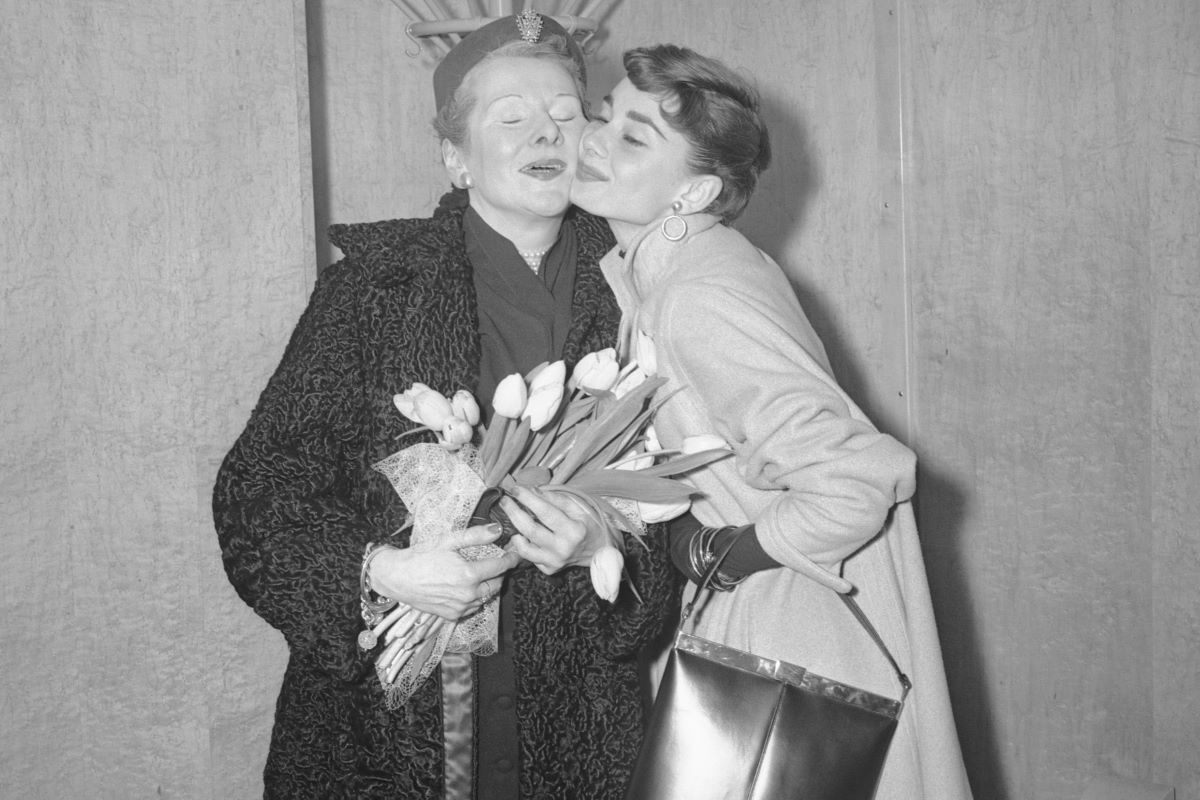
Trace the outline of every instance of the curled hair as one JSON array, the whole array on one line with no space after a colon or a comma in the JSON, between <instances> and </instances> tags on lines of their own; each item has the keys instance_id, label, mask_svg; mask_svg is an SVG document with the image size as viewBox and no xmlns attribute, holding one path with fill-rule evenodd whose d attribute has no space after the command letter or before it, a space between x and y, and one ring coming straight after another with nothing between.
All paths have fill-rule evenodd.
<instances>
[{"instance_id":1,"label":"curled hair","mask_svg":"<svg viewBox=\"0 0 1200 800\"><path fill-rule=\"evenodd\" d=\"M550 34L534 44L519 40L508 42L495 49L472 67L450 98L438 112L432 123L439 138L448 140L457 147L468 146L468 118L476 103L472 79L478 70L494 58L507 57L538 58L559 63L572 78L582 103L585 93L584 79L577 63L571 56L566 39L558 34Z\"/></svg>"},{"instance_id":2,"label":"curled hair","mask_svg":"<svg viewBox=\"0 0 1200 800\"><path fill-rule=\"evenodd\" d=\"M692 147L687 165L697 174L710 174L721 178L723 186L720 194L706 210L730 222L742 213L756 188L759 175L767 168L770 160L769 134L759 112L760 103L757 91L724 63L679 46L661 44L629 50L624 54L623 63L631 83L638 89L659 97L662 116L670 126L684 136Z\"/></svg>"}]
</instances>

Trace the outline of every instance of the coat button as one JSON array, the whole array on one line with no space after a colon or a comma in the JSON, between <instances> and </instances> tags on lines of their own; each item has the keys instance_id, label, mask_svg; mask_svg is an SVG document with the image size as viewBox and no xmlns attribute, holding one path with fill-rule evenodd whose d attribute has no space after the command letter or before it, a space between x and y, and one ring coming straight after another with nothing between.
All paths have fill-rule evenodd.
<instances>
[{"instance_id":1,"label":"coat button","mask_svg":"<svg viewBox=\"0 0 1200 800\"><path fill-rule=\"evenodd\" d=\"M511 695L504 694L496 697L495 702L496 707L503 710L510 710L513 706L513 699Z\"/></svg>"},{"instance_id":2,"label":"coat button","mask_svg":"<svg viewBox=\"0 0 1200 800\"><path fill-rule=\"evenodd\" d=\"M495 761L495 768L502 773L508 773L512 771L513 767L513 762L506 758L500 758Z\"/></svg>"}]
</instances>

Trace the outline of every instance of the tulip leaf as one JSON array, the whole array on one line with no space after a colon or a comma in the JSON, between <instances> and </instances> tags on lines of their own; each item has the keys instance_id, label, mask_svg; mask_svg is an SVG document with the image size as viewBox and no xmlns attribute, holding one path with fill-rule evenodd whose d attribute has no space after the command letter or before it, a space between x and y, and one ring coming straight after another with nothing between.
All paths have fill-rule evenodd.
<instances>
[{"instance_id":1,"label":"tulip leaf","mask_svg":"<svg viewBox=\"0 0 1200 800\"><path fill-rule=\"evenodd\" d=\"M553 425L536 432L532 446L521 462L522 465L540 465L552 468L563 456L575 439L575 427L593 413L596 406L595 399L575 391L560 408Z\"/></svg>"},{"instance_id":2,"label":"tulip leaf","mask_svg":"<svg viewBox=\"0 0 1200 800\"><path fill-rule=\"evenodd\" d=\"M671 392L661 398L657 398L630 423L620 437L614 440L606 447L588 460L584 465L596 468L607 468L617 458L628 451L640 440L645 440L645 432L653 415L665 400L676 392ZM665 383L665 379L658 378L659 383Z\"/></svg>"},{"instance_id":3,"label":"tulip leaf","mask_svg":"<svg viewBox=\"0 0 1200 800\"><path fill-rule=\"evenodd\" d=\"M668 477L682 474L733 455L732 451L724 448L716 448L696 453L678 456L658 464L635 471L643 475L658 477Z\"/></svg>"},{"instance_id":4,"label":"tulip leaf","mask_svg":"<svg viewBox=\"0 0 1200 800\"><path fill-rule=\"evenodd\" d=\"M539 465L547 467L553 471L559 464L570 450L573 445L576 438L576 431L570 430L560 435L547 453L538 461Z\"/></svg>"},{"instance_id":5,"label":"tulip leaf","mask_svg":"<svg viewBox=\"0 0 1200 800\"><path fill-rule=\"evenodd\" d=\"M552 476L550 470L542 466L532 465L524 467L513 472L512 476L514 481L521 486L532 487L537 487L546 484Z\"/></svg>"},{"instance_id":6,"label":"tulip leaf","mask_svg":"<svg viewBox=\"0 0 1200 800\"><path fill-rule=\"evenodd\" d=\"M561 423L560 430L568 429L594 413L598 405L597 398L586 394L576 393L569 401Z\"/></svg>"},{"instance_id":7,"label":"tulip leaf","mask_svg":"<svg viewBox=\"0 0 1200 800\"><path fill-rule=\"evenodd\" d=\"M648 379L615 402L608 411L579 434L573 447L556 471L555 482L560 483L570 479L582 464L587 462L615 438L626 432L631 424L643 413L645 401L666 381L663 377Z\"/></svg>"},{"instance_id":8,"label":"tulip leaf","mask_svg":"<svg viewBox=\"0 0 1200 800\"><path fill-rule=\"evenodd\" d=\"M588 469L605 469L621 456L632 448L639 440L644 438L644 431L650 419L650 410L642 411L619 436L611 440L609 444L596 452L592 457L578 467L578 471L584 471Z\"/></svg>"},{"instance_id":9,"label":"tulip leaf","mask_svg":"<svg viewBox=\"0 0 1200 800\"><path fill-rule=\"evenodd\" d=\"M628 518L623 514L604 497L596 497L596 502L598 506L610 520L613 527L639 538L641 537L634 529ZM623 550L623 542L617 542L615 546L619 549ZM618 535L615 539L621 539Z\"/></svg>"},{"instance_id":10,"label":"tulip leaf","mask_svg":"<svg viewBox=\"0 0 1200 800\"><path fill-rule=\"evenodd\" d=\"M538 431L534 433L532 443L527 453L521 460L522 466L529 465L544 465L549 450L563 434L565 420L572 406L568 403L561 403L550 423Z\"/></svg>"},{"instance_id":11,"label":"tulip leaf","mask_svg":"<svg viewBox=\"0 0 1200 800\"><path fill-rule=\"evenodd\" d=\"M569 485L576 489L592 494L623 498L652 503L670 503L688 499L696 490L687 484L667 478L640 475L640 471L614 470L599 470L578 475L570 480Z\"/></svg>"},{"instance_id":12,"label":"tulip leaf","mask_svg":"<svg viewBox=\"0 0 1200 800\"><path fill-rule=\"evenodd\" d=\"M514 432L506 430L504 440L495 461L491 466L485 481L486 486L496 486L503 477L508 474L524 450L528 442L530 434L530 422L528 417L522 417Z\"/></svg>"},{"instance_id":13,"label":"tulip leaf","mask_svg":"<svg viewBox=\"0 0 1200 800\"><path fill-rule=\"evenodd\" d=\"M504 434L507 428L512 422L509 418L496 414L491 419L484 431L479 451L480 458L485 467L493 462L498 454L500 445L504 439Z\"/></svg>"}]
</instances>

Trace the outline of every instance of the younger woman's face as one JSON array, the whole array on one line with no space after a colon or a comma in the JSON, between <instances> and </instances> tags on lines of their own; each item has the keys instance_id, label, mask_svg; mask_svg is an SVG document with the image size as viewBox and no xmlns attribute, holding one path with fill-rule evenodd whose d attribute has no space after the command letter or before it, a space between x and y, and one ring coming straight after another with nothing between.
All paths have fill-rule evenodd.
<instances>
[{"instance_id":1,"label":"younger woman's face","mask_svg":"<svg viewBox=\"0 0 1200 800\"><path fill-rule=\"evenodd\" d=\"M613 89L587 127L581 140L579 160L570 199L583 209L608 219L619 242L627 241L626 237L647 224L672 213L672 203L679 198L695 175L687 164L692 146L683 135L668 125L662 114L658 97L638 89L626 78Z\"/></svg>"}]
</instances>

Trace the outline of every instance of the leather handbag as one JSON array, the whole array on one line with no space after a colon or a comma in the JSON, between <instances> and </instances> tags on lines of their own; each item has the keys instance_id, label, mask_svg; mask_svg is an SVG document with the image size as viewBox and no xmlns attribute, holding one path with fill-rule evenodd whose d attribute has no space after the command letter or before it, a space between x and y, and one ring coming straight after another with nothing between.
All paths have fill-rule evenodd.
<instances>
[{"instance_id":1,"label":"leather handbag","mask_svg":"<svg viewBox=\"0 0 1200 800\"><path fill-rule=\"evenodd\" d=\"M860 626L867 631L894 669L902 689L899 701L868 692L786 662L764 658L683 631L701 591L708 588L727 550L710 568L683 611L626 798L632 800L866 800L872 799L911 684L853 597L839 594Z\"/></svg>"}]
</instances>

